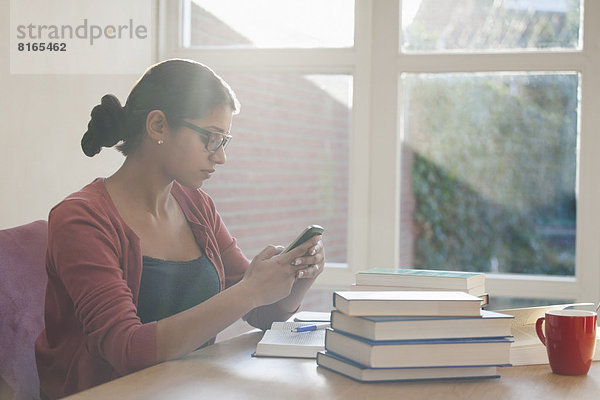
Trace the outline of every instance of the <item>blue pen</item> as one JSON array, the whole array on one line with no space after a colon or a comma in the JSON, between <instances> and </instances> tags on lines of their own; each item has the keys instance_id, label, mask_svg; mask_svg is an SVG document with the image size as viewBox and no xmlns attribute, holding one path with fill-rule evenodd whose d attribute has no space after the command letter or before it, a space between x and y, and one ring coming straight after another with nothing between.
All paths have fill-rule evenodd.
<instances>
[{"instance_id":1,"label":"blue pen","mask_svg":"<svg viewBox=\"0 0 600 400\"><path fill-rule=\"evenodd\" d=\"M330 327L330 326L329 322L324 324L319 324L302 326L292 329L292 332L304 332L313 331Z\"/></svg>"}]
</instances>

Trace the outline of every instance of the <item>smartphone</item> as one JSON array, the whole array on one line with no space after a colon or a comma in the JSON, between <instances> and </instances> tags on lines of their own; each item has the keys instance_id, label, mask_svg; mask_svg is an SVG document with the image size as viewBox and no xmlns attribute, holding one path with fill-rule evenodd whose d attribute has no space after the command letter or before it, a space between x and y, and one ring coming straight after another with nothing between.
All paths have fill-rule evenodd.
<instances>
[{"instance_id":1,"label":"smartphone","mask_svg":"<svg viewBox=\"0 0 600 400\"><path fill-rule=\"evenodd\" d=\"M294 241L289 244L287 248L282 253L287 253L296 247L300 245L312 237L316 235L320 235L324 233L324 228L318 225L310 225L303 230Z\"/></svg>"}]
</instances>

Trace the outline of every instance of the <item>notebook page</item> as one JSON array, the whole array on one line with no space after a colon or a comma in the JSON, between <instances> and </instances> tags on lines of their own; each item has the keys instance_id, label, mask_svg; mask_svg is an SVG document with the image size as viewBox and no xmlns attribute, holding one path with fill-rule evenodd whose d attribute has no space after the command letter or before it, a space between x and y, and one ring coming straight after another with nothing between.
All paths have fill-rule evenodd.
<instances>
[{"instance_id":1,"label":"notebook page","mask_svg":"<svg viewBox=\"0 0 600 400\"><path fill-rule=\"evenodd\" d=\"M303 357L312 358L316 358L316 352L324 350L325 336L326 330L322 329L305 332L292 332L292 328L311 324L292 322L274 322L271 330L267 330L264 334L263 337L257 345L256 352L257 356Z\"/></svg>"},{"instance_id":2,"label":"notebook page","mask_svg":"<svg viewBox=\"0 0 600 400\"><path fill-rule=\"evenodd\" d=\"M311 323L293 322L273 322L271 329L266 331L260 343L279 345L319 346L324 346L325 334L326 330L324 329L306 332L292 332L292 329L302 326L311 325Z\"/></svg>"}]
</instances>

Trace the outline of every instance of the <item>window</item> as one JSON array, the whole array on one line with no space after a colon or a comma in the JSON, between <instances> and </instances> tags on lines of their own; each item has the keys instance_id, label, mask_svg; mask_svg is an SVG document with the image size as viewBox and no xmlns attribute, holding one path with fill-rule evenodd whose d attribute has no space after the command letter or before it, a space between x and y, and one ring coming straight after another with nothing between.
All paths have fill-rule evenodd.
<instances>
[{"instance_id":1,"label":"window","mask_svg":"<svg viewBox=\"0 0 600 400\"><path fill-rule=\"evenodd\" d=\"M350 51L354 44L354 0L336 0L325 3L316 0L248 1L182 0L177 9L168 3L167 11L177 15L175 52L183 52L180 56L195 59L210 66L232 86L241 103L241 113L234 118L232 129L233 140L227 151L227 165L202 187L213 197L228 228L248 257L252 257L269 244L285 245L310 223L325 226L326 232L324 237L329 265L348 266L350 140L353 123L353 67L344 64L347 55L339 56L338 51ZM293 57L302 59L305 65L299 65Z\"/></svg>"},{"instance_id":2,"label":"window","mask_svg":"<svg viewBox=\"0 0 600 400\"><path fill-rule=\"evenodd\" d=\"M402 202L403 213L401 242L409 244L401 254L402 264L428 268L441 266L473 271L575 276L576 186L579 75L575 73L472 73L402 74L404 129L401 178L406 201Z\"/></svg>"},{"instance_id":3,"label":"window","mask_svg":"<svg viewBox=\"0 0 600 400\"><path fill-rule=\"evenodd\" d=\"M488 272L488 288L494 297L512 297L536 299L585 299L594 301L598 294L598 274L584 260L595 260L594 249L585 244L595 236L583 216L582 205L592 197L593 182L581 179L588 163L581 143L587 141L585 128L595 117L586 113L590 104L586 101L587 63L584 54L592 43L584 20L592 20L592 12L577 0L531 1L524 0L445 2L433 0L406 1L399 7L398 102L400 145L400 262L422 267L451 266L462 269Z\"/></svg>"},{"instance_id":4,"label":"window","mask_svg":"<svg viewBox=\"0 0 600 400\"><path fill-rule=\"evenodd\" d=\"M161 1L162 32L159 57L186 57L207 63L230 82L242 100L242 113L234 119L235 142L229 147L227 168L206 186L248 256L271 241L284 244L297 234L300 215L327 221L325 237L330 262L318 283L332 288L353 283L355 271L374 266L447 266L488 272L486 286L493 298L520 298L528 304L542 299L596 301L600 298L600 214L596 209L600 201L597 178L600 170L600 112L600 44L600 25L587 22L600 19L600 2L578 0L469 0L457 2L434 0L243 1L222 11L218 0ZM290 196L290 181L276 179L294 175L308 180L299 196ZM318 168L311 177L293 163L316 156ZM259 220L267 224L265 229L249 230ZM278 206L278 221L266 221ZM264 25L266 35L251 31ZM292 220L288 231L278 224ZM244 192L230 197L234 187Z\"/></svg>"},{"instance_id":5,"label":"window","mask_svg":"<svg viewBox=\"0 0 600 400\"><path fill-rule=\"evenodd\" d=\"M354 32L354 2L346 0L332 0L325 2L318 0L256 0L252 1L238 0L187 0L183 3L185 11L183 15L183 47L202 47L271 48L340 48L353 46Z\"/></svg>"}]
</instances>

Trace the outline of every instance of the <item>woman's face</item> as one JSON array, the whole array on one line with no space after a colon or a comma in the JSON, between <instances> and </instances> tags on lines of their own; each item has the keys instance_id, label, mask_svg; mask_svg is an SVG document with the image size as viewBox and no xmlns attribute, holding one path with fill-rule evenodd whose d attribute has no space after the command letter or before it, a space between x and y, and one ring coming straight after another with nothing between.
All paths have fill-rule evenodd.
<instances>
[{"instance_id":1,"label":"woman's face","mask_svg":"<svg viewBox=\"0 0 600 400\"><path fill-rule=\"evenodd\" d=\"M186 126L182 126L169 135L168 155L166 159L167 173L185 187L199 188L205 180L209 179L215 171L217 165L223 165L226 161L225 151L222 146L212 153L207 150L208 137ZM232 121L232 111L228 106L216 108L205 117L196 119L185 118L185 121L210 132L229 134Z\"/></svg>"}]
</instances>

